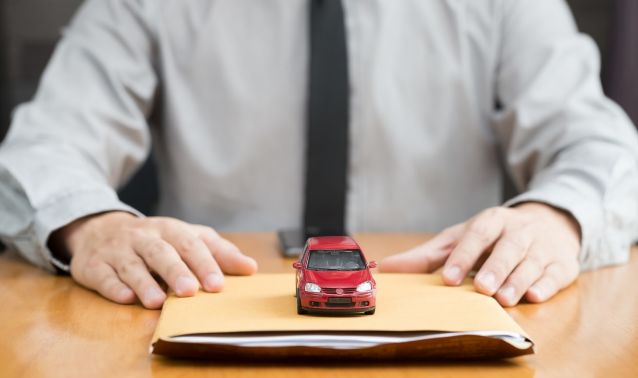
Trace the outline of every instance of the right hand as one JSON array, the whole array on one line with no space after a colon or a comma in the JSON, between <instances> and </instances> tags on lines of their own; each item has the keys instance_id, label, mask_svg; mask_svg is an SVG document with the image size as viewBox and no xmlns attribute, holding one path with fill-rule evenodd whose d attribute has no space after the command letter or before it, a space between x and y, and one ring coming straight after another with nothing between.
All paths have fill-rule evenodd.
<instances>
[{"instance_id":1,"label":"right hand","mask_svg":"<svg viewBox=\"0 0 638 378\"><path fill-rule=\"evenodd\" d=\"M257 271L257 263L253 259L242 254L236 246L220 236L215 230L206 226L189 224L173 218L161 217L139 218L128 213L116 211L86 217L78 220L56 231L52 236L54 244L66 249L71 257L71 275L80 284L99 293L105 297L118 303L127 304L134 303L138 297L144 307L151 309L161 308L167 296L150 272L158 274L177 295L182 297L194 295L200 287L209 292L217 292L223 288L223 272L238 275L250 275Z\"/></svg>"}]
</instances>

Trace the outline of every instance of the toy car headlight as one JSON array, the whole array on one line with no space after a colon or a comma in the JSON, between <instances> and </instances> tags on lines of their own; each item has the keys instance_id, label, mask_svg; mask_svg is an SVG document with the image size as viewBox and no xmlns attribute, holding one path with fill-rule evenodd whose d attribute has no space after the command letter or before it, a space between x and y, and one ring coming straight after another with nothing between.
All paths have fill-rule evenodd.
<instances>
[{"instance_id":1,"label":"toy car headlight","mask_svg":"<svg viewBox=\"0 0 638 378\"><path fill-rule=\"evenodd\" d=\"M304 289L307 292L317 293L321 292L321 289L317 284L309 282L305 284Z\"/></svg>"},{"instance_id":2,"label":"toy car headlight","mask_svg":"<svg viewBox=\"0 0 638 378\"><path fill-rule=\"evenodd\" d=\"M357 286L356 291L360 292L364 292L371 291L372 289L372 285L370 281L367 281L362 283Z\"/></svg>"}]
</instances>

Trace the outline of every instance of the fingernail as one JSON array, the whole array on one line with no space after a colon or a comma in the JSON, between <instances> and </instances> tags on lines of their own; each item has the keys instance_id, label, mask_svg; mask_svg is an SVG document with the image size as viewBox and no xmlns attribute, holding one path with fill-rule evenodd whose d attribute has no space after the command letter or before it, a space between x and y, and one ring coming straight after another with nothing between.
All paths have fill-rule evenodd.
<instances>
[{"instance_id":1,"label":"fingernail","mask_svg":"<svg viewBox=\"0 0 638 378\"><path fill-rule=\"evenodd\" d=\"M515 304L513 303L515 300L514 296L515 294L515 290L513 286L509 285L505 285L505 286L501 288L498 292L499 296L503 297L508 303L509 304Z\"/></svg>"},{"instance_id":2,"label":"fingernail","mask_svg":"<svg viewBox=\"0 0 638 378\"><path fill-rule=\"evenodd\" d=\"M484 272L480 273L478 277L476 278L481 285L482 286L490 292L490 294L494 293L497 289L496 284L496 280L495 275L491 272L487 271L489 272Z\"/></svg>"},{"instance_id":3,"label":"fingernail","mask_svg":"<svg viewBox=\"0 0 638 378\"><path fill-rule=\"evenodd\" d=\"M152 305L160 303L165 299L165 294L159 289L155 287L150 287L145 291L144 296L144 300L145 304L150 305Z\"/></svg>"},{"instance_id":4,"label":"fingernail","mask_svg":"<svg viewBox=\"0 0 638 378\"><path fill-rule=\"evenodd\" d=\"M461 276L460 278L461 272L460 267L457 266L457 265L453 265L446 268L443 273L447 278L449 280L457 284L461 281Z\"/></svg>"},{"instance_id":5,"label":"fingernail","mask_svg":"<svg viewBox=\"0 0 638 378\"><path fill-rule=\"evenodd\" d=\"M175 291L178 296L189 295L195 294L193 293L197 291L199 285L196 280L191 277L187 276L180 276L176 281L175 287Z\"/></svg>"},{"instance_id":6,"label":"fingernail","mask_svg":"<svg viewBox=\"0 0 638 378\"><path fill-rule=\"evenodd\" d=\"M220 290L223 285L223 275L216 273L211 273L206 276L206 277L204 282L206 290L211 291L216 291Z\"/></svg>"}]
</instances>

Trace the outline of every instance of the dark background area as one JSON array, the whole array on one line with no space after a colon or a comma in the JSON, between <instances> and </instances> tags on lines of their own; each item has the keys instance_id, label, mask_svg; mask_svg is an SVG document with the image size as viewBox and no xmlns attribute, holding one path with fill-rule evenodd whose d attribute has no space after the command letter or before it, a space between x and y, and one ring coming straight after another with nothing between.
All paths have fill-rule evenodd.
<instances>
[{"instance_id":1,"label":"dark background area","mask_svg":"<svg viewBox=\"0 0 638 378\"><path fill-rule=\"evenodd\" d=\"M30 100L37 87L39 78L51 54L62 29L83 0L0 0L0 140L4 137L10 121L10 114L15 105ZM638 87L638 78L636 74L638 66L638 29L631 23L638 24L638 0L567 0L573 11L580 29L593 37L600 49L603 57L603 82L609 95L623 105L630 115L634 117L634 122L638 121L638 98L634 96ZM154 165L151 158L126 187L120 190L120 196L123 200L147 214L151 214L158 196Z\"/></svg>"},{"instance_id":2,"label":"dark background area","mask_svg":"<svg viewBox=\"0 0 638 378\"><path fill-rule=\"evenodd\" d=\"M80 0L0 0L0 141L5 136L10 120L11 110L18 104L30 100L37 88L40 76L46 65L64 26L68 23L77 8L84 1ZM121 199L145 214L152 214L158 195L157 180L152 157L119 193Z\"/></svg>"}]
</instances>

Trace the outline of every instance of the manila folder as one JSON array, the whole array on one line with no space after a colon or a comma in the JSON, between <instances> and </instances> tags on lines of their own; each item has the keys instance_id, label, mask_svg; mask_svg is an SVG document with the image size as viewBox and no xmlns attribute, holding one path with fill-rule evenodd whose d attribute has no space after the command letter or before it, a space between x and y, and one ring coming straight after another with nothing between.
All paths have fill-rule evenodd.
<instances>
[{"instance_id":1,"label":"manila folder","mask_svg":"<svg viewBox=\"0 0 638 378\"><path fill-rule=\"evenodd\" d=\"M294 273L260 274L244 277L226 276L224 291L217 293L198 292L194 297L179 298L171 294L164 305L152 341L151 352L160 355L184 358L200 358L213 359L246 358L267 360L293 358L360 359L369 360L416 359L453 359L506 358L533 353L533 343L522 329L493 298L475 292L469 283L456 288L442 285L440 276L420 274L375 274L377 290L376 314L370 315L297 315L296 308Z\"/></svg>"}]
</instances>

